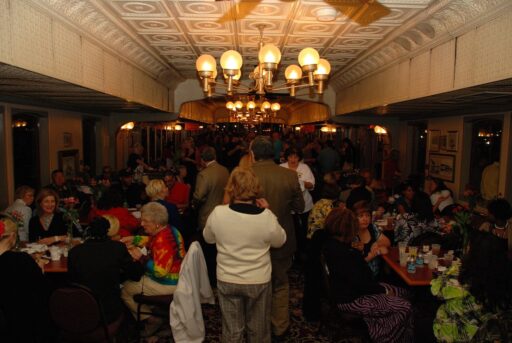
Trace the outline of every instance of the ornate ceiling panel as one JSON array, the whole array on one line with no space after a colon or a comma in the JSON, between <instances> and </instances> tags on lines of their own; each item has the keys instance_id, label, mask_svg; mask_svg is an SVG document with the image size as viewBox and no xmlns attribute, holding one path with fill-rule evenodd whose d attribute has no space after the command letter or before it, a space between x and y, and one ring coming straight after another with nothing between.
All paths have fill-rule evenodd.
<instances>
[{"instance_id":1,"label":"ornate ceiling panel","mask_svg":"<svg viewBox=\"0 0 512 343\"><path fill-rule=\"evenodd\" d=\"M154 76L171 71L178 78L196 78L195 60L199 55L207 53L217 58L225 51L231 49L240 51L244 58L243 73L247 75L257 63L257 46L260 39L258 27L265 24L264 41L276 44L282 51L282 69L288 65L296 62L298 53L303 47L310 46L317 48L321 56L327 58L331 62L333 84L340 87L353 83L372 72L425 45L444 32L453 30L478 17L481 13L510 0L297 0L206 0L200 1L178 0L33 0L31 1L60 16L79 29L93 35L117 52ZM333 20L327 22L319 20L328 11L334 11Z\"/></svg>"}]
</instances>

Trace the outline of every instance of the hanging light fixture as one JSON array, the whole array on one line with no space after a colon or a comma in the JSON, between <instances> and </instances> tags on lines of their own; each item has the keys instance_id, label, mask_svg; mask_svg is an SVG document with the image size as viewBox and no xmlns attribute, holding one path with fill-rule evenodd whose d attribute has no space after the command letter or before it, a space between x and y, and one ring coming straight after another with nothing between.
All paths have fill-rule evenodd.
<instances>
[{"instance_id":1,"label":"hanging light fixture","mask_svg":"<svg viewBox=\"0 0 512 343\"><path fill-rule=\"evenodd\" d=\"M226 85L215 81L217 70L216 60L213 56L206 54L201 55L196 61L196 67L203 86L203 92L209 97L213 95L212 88L226 87L226 95L233 95L243 88L243 93L254 92L259 95L264 95L269 92L287 89L291 96L295 96L297 88L307 87L316 88L317 94L322 94L331 69L330 63L326 59L321 59L318 52L313 48L304 48L299 54L298 59L299 65L291 65L286 68L285 73L286 82L274 87L273 80L281 59L281 53L278 47L271 43L263 44L263 31L266 25L259 25L260 37L258 56L259 63L248 77L254 81L251 86L246 86L236 81L240 79L243 59L238 51L230 50L223 53L220 59L220 64L226 81ZM305 73L305 79L303 82L303 73Z\"/></svg>"},{"instance_id":2,"label":"hanging light fixture","mask_svg":"<svg viewBox=\"0 0 512 343\"><path fill-rule=\"evenodd\" d=\"M281 105L277 102L271 103L264 98L260 99L256 99L254 96L242 95L238 95L240 100L232 101L227 101L225 105L229 112L231 117L234 121L261 122L265 120L271 120L272 115L275 118L281 109Z\"/></svg>"}]
</instances>

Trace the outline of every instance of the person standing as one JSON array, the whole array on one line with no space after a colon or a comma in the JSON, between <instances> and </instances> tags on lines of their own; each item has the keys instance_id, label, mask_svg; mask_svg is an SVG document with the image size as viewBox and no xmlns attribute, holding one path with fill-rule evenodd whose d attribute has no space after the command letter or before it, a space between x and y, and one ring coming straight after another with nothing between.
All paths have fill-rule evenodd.
<instances>
[{"instance_id":1,"label":"person standing","mask_svg":"<svg viewBox=\"0 0 512 343\"><path fill-rule=\"evenodd\" d=\"M257 206L263 202L260 198L260 185L254 173L250 169L238 167L233 170L226 188L231 204L217 206L208 218L203 234L205 241L209 243L215 243L218 249L217 282L219 301L222 313L222 342L242 342L245 330L248 343L270 343L271 339L270 317L271 307L271 264L269 251L271 247L277 248L283 245L286 240L285 232L278 222L276 217L270 210Z\"/></svg>"},{"instance_id":2,"label":"person standing","mask_svg":"<svg viewBox=\"0 0 512 343\"><path fill-rule=\"evenodd\" d=\"M196 186L193 195L192 205L198 210L197 221L197 227L200 234L205 226L208 217L215 207L223 203L224 192L229 176L228 169L216 162L216 153L214 147L206 147L201 154L201 159L206 166L197 176ZM202 247L207 265L210 282L215 286L216 278L215 271L216 257L217 253L215 245L206 243L202 241Z\"/></svg>"},{"instance_id":3,"label":"person standing","mask_svg":"<svg viewBox=\"0 0 512 343\"><path fill-rule=\"evenodd\" d=\"M285 336L289 327L289 314L288 310L289 292L289 285L287 272L291 266L293 255L296 249L296 242L292 212L302 213L305 207L304 200L299 183L297 172L281 167L273 162L274 152L272 142L268 137L258 136L252 141L251 152L255 162L252 167L254 172L258 178L262 189L262 195L268 202L270 210L277 216L279 224L284 228L287 236L287 241L281 248L271 249L272 277L272 309L271 313L272 331L277 338Z\"/></svg>"}]
</instances>

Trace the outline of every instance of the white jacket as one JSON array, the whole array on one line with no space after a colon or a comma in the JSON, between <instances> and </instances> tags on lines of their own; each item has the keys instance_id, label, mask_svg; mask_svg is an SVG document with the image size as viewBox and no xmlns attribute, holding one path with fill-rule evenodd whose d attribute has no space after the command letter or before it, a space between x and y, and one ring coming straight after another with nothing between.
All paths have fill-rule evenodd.
<instances>
[{"instance_id":1,"label":"white jacket","mask_svg":"<svg viewBox=\"0 0 512 343\"><path fill-rule=\"evenodd\" d=\"M205 333L201 304L204 303L215 304L215 299L210 284L208 276L207 269L202 250L198 242L193 242L190 246L181 265L177 287L173 295L173 300L170 306L170 324L173 334L173 338L176 343L192 343L204 341Z\"/></svg>"}]
</instances>

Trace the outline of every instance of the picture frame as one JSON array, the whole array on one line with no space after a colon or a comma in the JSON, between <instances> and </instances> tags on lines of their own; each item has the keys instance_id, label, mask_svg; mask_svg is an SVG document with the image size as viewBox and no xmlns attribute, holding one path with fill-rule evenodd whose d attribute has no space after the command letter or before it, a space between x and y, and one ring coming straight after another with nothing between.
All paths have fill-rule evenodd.
<instances>
[{"instance_id":1,"label":"picture frame","mask_svg":"<svg viewBox=\"0 0 512 343\"><path fill-rule=\"evenodd\" d=\"M448 131L447 138L447 143L446 150L449 151L457 151L458 149L458 131Z\"/></svg>"},{"instance_id":2,"label":"picture frame","mask_svg":"<svg viewBox=\"0 0 512 343\"><path fill-rule=\"evenodd\" d=\"M455 176L455 155L443 154L429 154L429 176L437 178L446 181L450 182L454 182Z\"/></svg>"},{"instance_id":3,"label":"picture frame","mask_svg":"<svg viewBox=\"0 0 512 343\"><path fill-rule=\"evenodd\" d=\"M429 135L429 151L436 152L440 150L440 130L430 130Z\"/></svg>"},{"instance_id":4,"label":"picture frame","mask_svg":"<svg viewBox=\"0 0 512 343\"><path fill-rule=\"evenodd\" d=\"M63 135L63 146L66 147L71 147L73 143L72 140L72 133L68 132L64 132Z\"/></svg>"},{"instance_id":5,"label":"picture frame","mask_svg":"<svg viewBox=\"0 0 512 343\"><path fill-rule=\"evenodd\" d=\"M447 150L447 135L440 135L439 138L439 142L440 150Z\"/></svg>"},{"instance_id":6,"label":"picture frame","mask_svg":"<svg viewBox=\"0 0 512 343\"><path fill-rule=\"evenodd\" d=\"M58 152L58 163L59 167L63 172L66 179L73 179L77 174L79 170L79 152L77 148L73 150L64 150Z\"/></svg>"}]
</instances>

